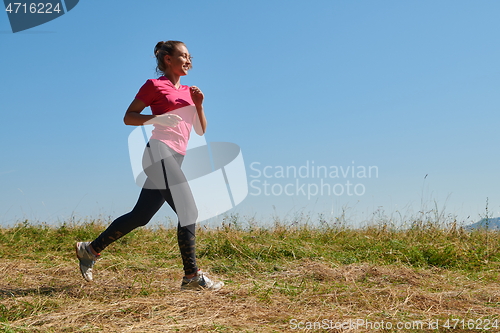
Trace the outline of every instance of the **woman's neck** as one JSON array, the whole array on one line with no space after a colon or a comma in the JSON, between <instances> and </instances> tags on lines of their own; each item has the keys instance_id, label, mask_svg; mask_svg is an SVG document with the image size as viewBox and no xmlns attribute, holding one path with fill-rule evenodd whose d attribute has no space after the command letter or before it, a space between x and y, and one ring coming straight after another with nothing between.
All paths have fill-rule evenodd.
<instances>
[{"instance_id":1,"label":"woman's neck","mask_svg":"<svg viewBox=\"0 0 500 333\"><path fill-rule=\"evenodd\" d=\"M173 74L174 73L165 72L164 75L167 79L169 79L176 88L179 88L181 84L180 85L180 80L181 76Z\"/></svg>"}]
</instances>

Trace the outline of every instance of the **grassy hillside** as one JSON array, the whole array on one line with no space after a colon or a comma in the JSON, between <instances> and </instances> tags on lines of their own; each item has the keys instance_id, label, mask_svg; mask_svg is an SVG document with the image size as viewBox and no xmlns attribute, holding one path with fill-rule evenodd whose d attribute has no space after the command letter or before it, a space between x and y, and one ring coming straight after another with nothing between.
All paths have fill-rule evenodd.
<instances>
[{"instance_id":1,"label":"grassy hillside","mask_svg":"<svg viewBox=\"0 0 500 333\"><path fill-rule=\"evenodd\" d=\"M239 226L237 218L217 229L198 228L198 266L222 279L227 285L219 292L180 292L182 269L174 228L139 229L110 246L95 267L95 283L87 283L81 278L74 252L74 242L84 240L91 240L106 227L98 221L53 227L23 223L15 227L0 229L0 332L284 332L288 331L365 332L379 331L383 328L385 332L432 332L500 331L500 240L498 232L479 230L468 232L454 225L442 226L424 222L414 223L409 228L396 228L384 225L353 229L325 224L320 227L276 224L272 227L264 228L253 225Z\"/></svg>"}]
</instances>

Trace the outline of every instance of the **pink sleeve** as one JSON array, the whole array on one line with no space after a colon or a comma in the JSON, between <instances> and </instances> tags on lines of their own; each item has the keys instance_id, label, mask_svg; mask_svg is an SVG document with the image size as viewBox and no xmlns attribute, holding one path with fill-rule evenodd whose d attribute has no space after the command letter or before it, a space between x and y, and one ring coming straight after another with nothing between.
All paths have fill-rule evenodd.
<instances>
[{"instance_id":1,"label":"pink sleeve","mask_svg":"<svg viewBox=\"0 0 500 333\"><path fill-rule=\"evenodd\" d=\"M147 80L145 84L139 89L139 91L135 97L135 98L140 100L146 104L146 106L150 106L153 103L156 96L156 90L152 80Z\"/></svg>"}]
</instances>

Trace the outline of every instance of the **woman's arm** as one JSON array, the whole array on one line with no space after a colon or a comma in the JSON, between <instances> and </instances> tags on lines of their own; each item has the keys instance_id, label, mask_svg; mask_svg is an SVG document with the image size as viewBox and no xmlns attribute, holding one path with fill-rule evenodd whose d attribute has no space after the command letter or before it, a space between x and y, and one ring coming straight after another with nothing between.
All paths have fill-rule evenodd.
<instances>
[{"instance_id":1,"label":"woman's arm","mask_svg":"<svg viewBox=\"0 0 500 333\"><path fill-rule=\"evenodd\" d=\"M197 111L197 116L195 117L195 121L193 125L196 133L201 136L206 132L207 122L204 112L203 103L204 96L200 89L193 85L190 89L192 99Z\"/></svg>"},{"instance_id":2,"label":"woman's arm","mask_svg":"<svg viewBox=\"0 0 500 333\"><path fill-rule=\"evenodd\" d=\"M200 107L196 107L197 113L194 124L193 124L195 131L198 135L202 136L206 131L207 122L204 113L203 106L198 106Z\"/></svg>"},{"instance_id":3,"label":"woman's arm","mask_svg":"<svg viewBox=\"0 0 500 333\"><path fill-rule=\"evenodd\" d=\"M140 114L146 106L144 102L138 99L134 99L126 111L124 118L124 124L129 125L138 126L152 124L162 124L160 125L175 127L182 118L179 116L174 114L158 115L146 115Z\"/></svg>"},{"instance_id":4,"label":"woman's arm","mask_svg":"<svg viewBox=\"0 0 500 333\"><path fill-rule=\"evenodd\" d=\"M154 118L154 115L142 115L141 113L146 106L144 102L138 99L134 99L126 111L124 118L124 123L127 125L139 126L144 124L145 122Z\"/></svg>"}]
</instances>

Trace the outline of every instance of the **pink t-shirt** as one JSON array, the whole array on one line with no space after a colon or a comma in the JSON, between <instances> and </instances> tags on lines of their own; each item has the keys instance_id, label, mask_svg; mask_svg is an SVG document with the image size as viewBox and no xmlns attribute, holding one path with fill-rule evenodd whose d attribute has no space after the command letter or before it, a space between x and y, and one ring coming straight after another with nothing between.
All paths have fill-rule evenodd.
<instances>
[{"instance_id":1,"label":"pink t-shirt","mask_svg":"<svg viewBox=\"0 0 500 333\"><path fill-rule=\"evenodd\" d=\"M140 89L135 98L140 100L150 107L153 114L158 115L169 113L179 115L182 119L176 127L169 127L155 124L151 139L156 139L161 141L180 154L185 155L188 142L196 114L196 108L191 98L189 86L181 85L177 90L170 80L163 76L157 79L149 79Z\"/></svg>"}]
</instances>

